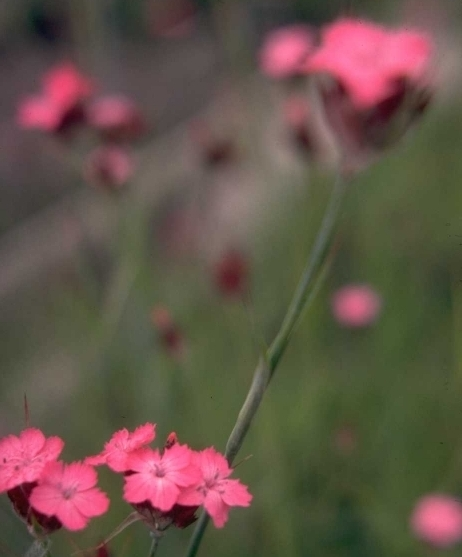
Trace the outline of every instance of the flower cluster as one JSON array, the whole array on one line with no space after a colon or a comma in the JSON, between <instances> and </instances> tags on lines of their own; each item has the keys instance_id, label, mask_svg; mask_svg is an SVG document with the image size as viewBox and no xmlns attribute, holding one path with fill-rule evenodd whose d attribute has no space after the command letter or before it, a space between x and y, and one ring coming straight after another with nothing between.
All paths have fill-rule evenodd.
<instances>
[{"instance_id":1,"label":"flower cluster","mask_svg":"<svg viewBox=\"0 0 462 557\"><path fill-rule=\"evenodd\" d=\"M130 432L125 429L116 432L106 444L102 453L84 460L91 465L106 465L114 471L123 474L125 482L123 496L126 501L131 503L140 516L153 530L162 531L172 525L183 528L194 522L196 509L202 504L217 528L223 527L227 520L230 507L237 506L248 507L252 498L245 486L235 479L228 479L232 472L224 456L211 447L197 453L186 445L179 444L175 433L170 434L163 450L153 449L148 445L155 439L155 425L148 423Z\"/></svg>"},{"instance_id":2,"label":"flower cluster","mask_svg":"<svg viewBox=\"0 0 462 557\"><path fill-rule=\"evenodd\" d=\"M134 172L134 164L131 155L123 145L131 142L142 136L146 130L146 123L135 103L125 96L111 94L93 98L96 87L93 81L83 74L69 61L57 65L49 70L42 78L42 85L40 93L27 97L20 102L17 115L18 124L25 129L37 129L47 133L61 135L70 131L78 124L93 132L103 144L89 153L84 165L84 177L89 183L109 189L118 189L128 181Z\"/></svg>"},{"instance_id":3,"label":"flower cluster","mask_svg":"<svg viewBox=\"0 0 462 557\"><path fill-rule=\"evenodd\" d=\"M153 530L162 532L172 524L182 529L196 520L195 513L201 504L210 515L216 527L221 528L227 521L230 508L234 506L248 507L252 498L245 486L238 480L228 478L233 473L224 456L211 447L199 452L179 443L175 433L170 434L162 450L152 449L149 445L155 438L155 424L147 423L130 432L126 428L116 432L98 455L85 458L83 462L64 463L58 459L65 443L58 437L47 437L37 428L27 428L18 436L10 435L0 440L0 493L6 492L16 512L26 523L33 536L45 536L62 527L72 531L85 528L90 518L104 514L109 508L109 499L97 486L97 476L94 466L106 464L111 470L123 474L125 482L123 498L135 508L140 518Z\"/></svg>"},{"instance_id":4,"label":"flower cluster","mask_svg":"<svg viewBox=\"0 0 462 557\"><path fill-rule=\"evenodd\" d=\"M80 461L67 464L57 460L65 443L58 437L46 437L39 429L29 428L21 432L20 436L10 435L0 440L0 492L6 492L16 512L27 524L31 533L35 535L43 535L48 534L64 526L67 530L80 530L86 526L90 518L104 514L109 507L109 500L105 494L96 487L97 475L93 467Z\"/></svg>"}]
</instances>

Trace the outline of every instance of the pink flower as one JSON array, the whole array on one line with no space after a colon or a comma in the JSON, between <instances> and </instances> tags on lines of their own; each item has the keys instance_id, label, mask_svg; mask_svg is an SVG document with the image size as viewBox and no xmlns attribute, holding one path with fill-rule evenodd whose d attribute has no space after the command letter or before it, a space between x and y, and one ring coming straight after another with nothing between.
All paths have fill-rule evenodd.
<instances>
[{"instance_id":1,"label":"pink flower","mask_svg":"<svg viewBox=\"0 0 462 557\"><path fill-rule=\"evenodd\" d=\"M432 52L432 42L425 34L411 30L390 30L366 21L350 19L342 19L324 28L321 47L307 60L306 69L311 72L327 73L337 80L347 92L353 103L359 108L371 108L393 95L403 80L411 84L419 84L428 78L430 57Z\"/></svg>"},{"instance_id":2,"label":"pink flower","mask_svg":"<svg viewBox=\"0 0 462 557\"><path fill-rule=\"evenodd\" d=\"M52 68L43 76L42 83L44 95L64 109L72 109L92 94L94 89L93 83L85 76L79 72L73 64L69 62L64 62Z\"/></svg>"},{"instance_id":3,"label":"pink flower","mask_svg":"<svg viewBox=\"0 0 462 557\"><path fill-rule=\"evenodd\" d=\"M138 108L133 101L122 95L108 95L95 100L91 103L87 109L86 114L88 124L101 134L104 139L115 141L130 141L138 138L145 130L145 122Z\"/></svg>"},{"instance_id":4,"label":"pink flower","mask_svg":"<svg viewBox=\"0 0 462 557\"><path fill-rule=\"evenodd\" d=\"M84 177L90 184L110 191L119 189L129 181L135 170L135 166L132 156L124 149L114 146L103 146L95 149L89 154L86 160L84 168Z\"/></svg>"},{"instance_id":5,"label":"pink flower","mask_svg":"<svg viewBox=\"0 0 462 557\"><path fill-rule=\"evenodd\" d=\"M332 298L332 309L334 316L339 324L348 327L363 327L368 325L375 321L379 314L382 305L380 296L369 286L360 284L346 286L336 291Z\"/></svg>"},{"instance_id":6,"label":"pink flower","mask_svg":"<svg viewBox=\"0 0 462 557\"><path fill-rule=\"evenodd\" d=\"M29 483L37 481L45 466L48 462L56 460L63 449L64 443L59 437L53 437L45 438L44 434L38 429L34 428L29 428L22 431L18 438L14 435L10 435L0 440L0 492L7 491L24 483Z\"/></svg>"},{"instance_id":7,"label":"pink flower","mask_svg":"<svg viewBox=\"0 0 462 557\"><path fill-rule=\"evenodd\" d=\"M229 466L225 458L212 447L194 454L194 462L200 469L203 477L194 485L182 491L178 499L180 505L203 505L217 528L223 527L227 520L230 507L235 506L248 507L252 498L245 486L237 480L227 479L233 470Z\"/></svg>"},{"instance_id":8,"label":"pink flower","mask_svg":"<svg viewBox=\"0 0 462 557\"><path fill-rule=\"evenodd\" d=\"M217 261L213 270L215 283L220 291L225 295L232 296L244 294L247 286L249 270L247 260L243 254L237 250L231 249L223 254L221 258Z\"/></svg>"},{"instance_id":9,"label":"pink flower","mask_svg":"<svg viewBox=\"0 0 462 557\"><path fill-rule=\"evenodd\" d=\"M129 470L128 459L133 452L147 445L153 441L155 437L155 424L148 423L138 427L131 433L125 428L116 432L105 445L104 449L99 455L87 457L84 462L93 466L105 464L112 470L116 472L124 472Z\"/></svg>"},{"instance_id":10,"label":"pink flower","mask_svg":"<svg viewBox=\"0 0 462 557\"><path fill-rule=\"evenodd\" d=\"M321 47L309 58L305 66L306 72L324 74L325 78L319 81L326 118L342 149L344 156L352 170L365 165L374 153L395 143L421 115L429 103L432 93L431 74L432 43L428 35L411 30L391 30L362 20L342 19L324 28Z\"/></svg>"},{"instance_id":11,"label":"pink flower","mask_svg":"<svg viewBox=\"0 0 462 557\"><path fill-rule=\"evenodd\" d=\"M62 131L74 123L81 121L83 116L82 103L93 92L93 86L90 80L78 72L76 68L70 63L64 63L50 69L44 76L42 80L42 91L37 95L28 97L19 104L17 116L18 124L25 128L34 128L49 132L57 132Z\"/></svg>"},{"instance_id":12,"label":"pink flower","mask_svg":"<svg viewBox=\"0 0 462 557\"><path fill-rule=\"evenodd\" d=\"M200 472L192 463L192 451L185 445L174 444L171 448L160 454L158 450L147 449L141 449L132 454L128 460L129 469L133 472L125 477L124 496L125 500L131 503L141 503L147 501L155 508L161 511L170 511L177 502L181 489L191 485L198 481L200 477Z\"/></svg>"},{"instance_id":13,"label":"pink flower","mask_svg":"<svg viewBox=\"0 0 462 557\"><path fill-rule=\"evenodd\" d=\"M414 508L411 517L411 528L416 536L426 542L438 547L446 548L454 545L462 540L462 503L454 498L440 494L432 494L424 497L419 500Z\"/></svg>"},{"instance_id":14,"label":"pink flower","mask_svg":"<svg viewBox=\"0 0 462 557\"><path fill-rule=\"evenodd\" d=\"M272 78L287 78L302 73L303 66L308 56L311 52L314 46L313 36L310 28L304 25L298 24L278 29L269 33L263 44L259 54L259 63L261 71L268 76Z\"/></svg>"},{"instance_id":15,"label":"pink flower","mask_svg":"<svg viewBox=\"0 0 462 557\"><path fill-rule=\"evenodd\" d=\"M61 124L63 116L63 112L57 104L44 95L38 95L26 98L21 102L18 108L17 119L19 125L24 128L41 129L47 132L52 132L57 130Z\"/></svg>"},{"instance_id":16,"label":"pink flower","mask_svg":"<svg viewBox=\"0 0 462 557\"><path fill-rule=\"evenodd\" d=\"M90 518L104 514L109 506L109 500L105 494L95 486L97 482L97 475L94 469L90 466L79 462L75 462L67 465L61 462L50 462L45 467L39 480L39 485L33 489L30 498L30 503L33 508L47 516L56 517L67 530L79 530L85 528Z\"/></svg>"},{"instance_id":17,"label":"pink flower","mask_svg":"<svg viewBox=\"0 0 462 557\"><path fill-rule=\"evenodd\" d=\"M160 340L167 353L174 358L182 359L184 357L186 349L185 340L183 333L178 325L174 320L170 312L166 307L160 305L154 307L151 311L151 321L157 332Z\"/></svg>"}]
</instances>

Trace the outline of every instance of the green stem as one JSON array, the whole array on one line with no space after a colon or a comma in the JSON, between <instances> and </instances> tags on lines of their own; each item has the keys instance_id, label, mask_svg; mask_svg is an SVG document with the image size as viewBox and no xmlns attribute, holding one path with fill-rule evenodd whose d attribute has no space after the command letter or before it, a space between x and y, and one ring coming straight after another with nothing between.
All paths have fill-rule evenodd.
<instances>
[{"instance_id":1,"label":"green stem","mask_svg":"<svg viewBox=\"0 0 462 557\"><path fill-rule=\"evenodd\" d=\"M162 536L155 532L151 532L151 534L152 540L148 557L155 557L156 552L159 546L161 538L161 537Z\"/></svg>"},{"instance_id":2,"label":"green stem","mask_svg":"<svg viewBox=\"0 0 462 557\"><path fill-rule=\"evenodd\" d=\"M336 181L323 219L312 250L308 258L305 268L278 333L263 357L258 362L249 391L237 419L226 446L225 455L230 465L240 449L249 428L263 398L264 394L303 312L315 296L324 276L329 252L332 245L341 205L346 189L347 182L339 175ZM195 557L209 520L208 514L204 511L199 519L192 537L186 556Z\"/></svg>"}]
</instances>

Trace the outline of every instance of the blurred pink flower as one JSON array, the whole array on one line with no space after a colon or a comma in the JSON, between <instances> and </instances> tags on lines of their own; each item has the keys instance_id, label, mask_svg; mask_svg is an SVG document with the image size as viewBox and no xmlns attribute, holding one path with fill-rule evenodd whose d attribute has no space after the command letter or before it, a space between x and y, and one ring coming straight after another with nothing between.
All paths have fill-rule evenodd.
<instances>
[{"instance_id":1,"label":"blurred pink flower","mask_svg":"<svg viewBox=\"0 0 462 557\"><path fill-rule=\"evenodd\" d=\"M42 84L44 94L51 100L64 109L71 109L89 97L94 91L94 86L91 80L77 70L77 69L71 62L65 62L51 68L43 77Z\"/></svg>"},{"instance_id":2,"label":"blurred pink flower","mask_svg":"<svg viewBox=\"0 0 462 557\"><path fill-rule=\"evenodd\" d=\"M116 146L107 145L94 149L87 157L83 171L85 180L94 186L109 190L116 190L120 188L128 182L134 173L134 162L132 156L125 150Z\"/></svg>"},{"instance_id":3,"label":"blurred pink flower","mask_svg":"<svg viewBox=\"0 0 462 557\"><path fill-rule=\"evenodd\" d=\"M215 283L222 294L229 296L241 296L245 294L248 281L249 270L248 261L244 254L237 250L232 249L224 252L220 259L216 262L213 271Z\"/></svg>"},{"instance_id":4,"label":"blurred pink flower","mask_svg":"<svg viewBox=\"0 0 462 557\"><path fill-rule=\"evenodd\" d=\"M97 482L97 475L95 470L90 466L79 462L75 462L67 465L61 462L50 462L45 467L39 480L39 485L33 489L30 498L30 503L33 508L47 516L57 518L65 528L72 531L83 529L87 525L89 518L104 514L109 506L109 500L105 494L95 486Z\"/></svg>"},{"instance_id":5,"label":"blurred pink flower","mask_svg":"<svg viewBox=\"0 0 462 557\"><path fill-rule=\"evenodd\" d=\"M180 328L173 318L168 308L158 305L153 308L150 315L152 323L158 333L161 342L167 353L174 358L182 358L185 353L185 338Z\"/></svg>"},{"instance_id":6,"label":"blurred pink flower","mask_svg":"<svg viewBox=\"0 0 462 557\"><path fill-rule=\"evenodd\" d=\"M22 128L41 129L47 132L51 132L55 131L60 127L63 117L63 111L57 104L44 95L38 95L26 98L21 101L18 107L17 116L17 122Z\"/></svg>"},{"instance_id":7,"label":"blurred pink flower","mask_svg":"<svg viewBox=\"0 0 462 557\"><path fill-rule=\"evenodd\" d=\"M344 152L349 157L352 168L363 165L374 151L382 149L396 142L423 112L431 99L432 89L431 69L433 45L429 36L424 33L407 29L392 30L365 21L350 19L342 19L324 27L321 45L305 64L305 70L309 73L318 73L326 76L320 82L326 117Z\"/></svg>"},{"instance_id":8,"label":"blurred pink flower","mask_svg":"<svg viewBox=\"0 0 462 557\"><path fill-rule=\"evenodd\" d=\"M432 52L432 42L426 34L411 30L390 30L366 21L350 19L342 19L324 28L322 35L322 45L309 59L306 64L307 71L326 73L330 75L342 85L357 108L370 108L394 95L404 79L410 85L419 85L428 78L430 60Z\"/></svg>"},{"instance_id":9,"label":"blurred pink flower","mask_svg":"<svg viewBox=\"0 0 462 557\"><path fill-rule=\"evenodd\" d=\"M423 497L418 501L412 513L410 521L412 530L416 537L424 541L437 547L446 548L454 545L462 540L462 503L459 501L449 496L441 494L432 494Z\"/></svg>"},{"instance_id":10,"label":"blurred pink flower","mask_svg":"<svg viewBox=\"0 0 462 557\"><path fill-rule=\"evenodd\" d=\"M47 132L58 132L83 119L83 101L90 96L94 88L92 82L82 74L71 63L65 62L52 68L43 76L41 93L23 99L19 104L17 114L17 120L20 127L40 129Z\"/></svg>"},{"instance_id":11,"label":"blurred pink flower","mask_svg":"<svg viewBox=\"0 0 462 557\"><path fill-rule=\"evenodd\" d=\"M210 127L206 122L199 120L195 120L190 126L190 136L193 142L198 149L203 162L208 166L213 167L234 162L236 161L238 155L235 143L232 138L228 137L219 136L212 131Z\"/></svg>"},{"instance_id":12,"label":"blurred pink flower","mask_svg":"<svg viewBox=\"0 0 462 557\"><path fill-rule=\"evenodd\" d=\"M47 463L56 460L63 449L64 443L59 437L52 437L46 438L40 430L35 428L27 428L20 433L19 437L13 435L9 435L0 440L0 492L7 491L24 483L29 483L37 481Z\"/></svg>"},{"instance_id":13,"label":"blurred pink flower","mask_svg":"<svg viewBox=\"0 0 462 557\"><path fill-rule=\"evenodd\" d=\"M151 423L147 423L138 427L131 433L125 428L114 433L110 440L105 444L104 449L100 454L86 458L84 463L94 466L105 464L111 469L116 472L124 472L129 470L128 463L128 459L132 452L145 446L152 442L155 438L155 431L156 425Z\"/></svg>"},{"instance_id":14,"label":"blurred pink flower","mask_svg":"<svg viewBox=\"0 0 462 557\"><path fill-rule=\"evenodd\" d=\"M238 480L228 478L234 470L229 466L224 456L217 452L215 448L211 447L194 454L194 463L201 469L202 477L198 482L181 492L177 503L183 505L203 505L217 528L222 528L227 521L230 507L235 506L248 507L253 497L248 492L247 487Z\"/></svg>"},{"instance_id":15,"label":"blurred pink flower","mask_svg":"<svg viewBox=\"0 0 462 557\"><path fill-rule=\"evenodd\" d=\"M130 99L122 95L108 95L95 100L87 107L86 114L87 123L93 128L105 139L112 141L131 141L136 139L142 135L146 129L144 119L135 103Z\"/></svg>"},{"instance_id":16,"label":"blurred pink flower","mask_svg":"<svg viewBox=\"0 0 462 557\"><path fill-rule=\"evenodd\" d=\"M303 66L314 47L314 41L312 32L309 27L301 24L295 24L295 25L284 27L271 32L267 36L259 52L259 62L260 70L269 77L278 79L291 77L302 74Z\"/></svg>"},{"instance_id":17,"label":"blurred pink flower","mask_svg":"<svg viewBox=\"0 0 462 557\"><path fill-rule=\"evenodd\" d=\"M185 445L175 444L162 454L157 450L153 450L149 448L141 449L131 454L128 460L128 464L131 474L125 476L124 499L131 503L141 503L148 501L153 507L162 511L170 511L177 502L181 489L191 485L198 481L200 477L200 471L192 462L193 452Z\"/></svg>"},{"instance_id":18,"label":"blurred pink flower","mask_svg":"<svg viewBox=\"0 0 462 557\"><path fill-rule=\"evenodd\" d=\"M363 327L369 325L376 320L380 312L382 303L380 296L368 285L357 284L359 285L349 285L341 288L334 293L331 301L333 314L339 324L348 327Z\"/></svg>"}]
</instances>

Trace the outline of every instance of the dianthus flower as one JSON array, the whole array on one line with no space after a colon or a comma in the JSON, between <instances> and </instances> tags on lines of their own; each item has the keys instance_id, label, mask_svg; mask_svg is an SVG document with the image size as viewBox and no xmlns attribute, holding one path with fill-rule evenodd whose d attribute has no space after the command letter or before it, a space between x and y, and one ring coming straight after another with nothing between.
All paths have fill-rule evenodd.
<instances>
[{"instance_id":1,"label":"dianthus flower","mask_svg":"<svg viewBox=\"0 0 462 557\"><path fill-rule=\"evenodd\" d=\"M52 437L46 438L40 430L35 428L27 428L20 433L19 437L13 435L9 435L0 440L0 492L8 491L19 485L26 483L31 483L37 481L43 469L48 462L56 460L63 449L64 443L59 437Z\"/></svg>"},{"instance_id":2,"label":"dianthus flower","mask_svg":"<svg viewBox=\"0 0 462 557\"><path fill-rule=\"evenodd\" d=\"M112 141L130 141L138 138L145 130L146 126L143 118L138 108L132 100L122 95L108 95L94 100L88 107L86 113L87 122L93 128L105 139Z\"/></svg>"},{"instance_id":3,"label":"dianthus flower","mask_svg":"<svg viewBox=\"0 0 462 557\"><path fill-rule=\"evenodd\" d=\"M17 118L20 125L26 128L35 128L50 132L60 131L69 125L82 119L83 115L82 108L82 103L93 91L93 83L82 74L68 61L52 68L43 76L41 93L24 99L19 105Z\"/></svg>"},{"instance_id":4,"label":"dianthus flower","mask_svg":"<svg viewBox=\"0 0 462 557\"><path fill-rule=\"evenodd\" d=\"M332 309L334 316L339 324L348 327L364 327L374 322L379 315L382 303L380 297L370 286L361 284L349 285L341 288L335 292L332 298Z\"/></svg>"},{"instance_id":5,"label":"dianthus flower","mask_svg":"<svg viewBox=\"0 0 462 557\"><path fill-rule=\"evenodd\" d=\"M314 46L314 42L312 33L309 27L301 24L296 24L275 30L269 33L263 44L259 54L259 62L261 71L268 76L272 78L286 78L298 75L302 73L303 65Z\"/></svg>"},{"instance_id":6,"label":"dianthus flower","mask_svg":"<svg viewBox=\"0 0 462 557\"><path fill-rule=\"evenodd\" d=\"M245 293L248 281L249 270L248 261L244 254L239 251L234 249L230 249L224 253L216 263L213 270L215 283L222 294L229 296L243 295Z\"/></svg>"},{"instance_id":7,"label":"dianthus flower","mask_svg":"<svg viewBox=\"0 0 462 557\"><path fill-rule=\"evenodd\" d=\"M148 501L153 507L162 511L170 511L177 502L182 489L196 483L200 477L200 472L193 462L193 452L185 445L175 444L161 454L158 450L153 450L149 448L140 449L130 455L127 464L131 473L125 476L124 499L131 503L141 503Z\"/></svg>"},{"instance_id":8,"label":"dianthus flower","mask_svg":"<svg viewBox=\"0 0 462 557\"><path fill-rule=\"evenodd\" d=\"M306 61L305 70L309 73L323 74L331 79L320 83L327 118L331 127L347 152L358 154L368 149L373 150L385 147L397 140L422 113L431 98L431 63L433 44L426 34L413 30L390 29L365 21L345 18L326 26L322 32L321 45Z\"/></svg>"},{"instance_id":9,"label":"dianthus flower","mask_svg":"<svg viewBox=\"0 0 462 557\"><path fill-rule=\"evenodd\" d=\"M238 480L228 478L232 471L224 457L212 447L194 454L194 462L201 471L202 476L200 480L192 486L182 491L178 499L180 505L203 505L217 528L223 527L227 520L230 507L235 506L248 507L253 496L248 493L247 487Z\"/></svg>"},{"instance_id":10,"label":"dianthus flower","mask_svg":"<svg viewBox=\"0 0 462 557\"><path fill-rule=\"evenodd\" d=\"M150 315L151 321L159 336L159 338L163 347L170 356L177 359L182 359L186 350L184 335L180 328L173 318L169 309L162 305L158 305L153 308Z\"/></svg>"},{"instance_id":11,"label":"dianthus flower","mask_svg":"<svg viewBox=\"0 0 462 557\"><path fill-rule=\"evenodd\" d=\"M448 548L454 545L462 540L462 503L459 501L449 496L441 494L432 494L424 497L419 500L414 509L411 516L411 527L415 535L422 540L431 544L437 547Z\"/></svg>"},{"instance_id":12,"label":"dianthus flower","mask_svg":"<svg viewBox=\"0 0 462 557\"><path fill-rule=\"evenodd\" d=\"M39 479L38 486L34 488L30 496L30 503L33 508L47 516L57 518L66 529L74 531L85 528L90 518L104 514L109 506L109 500L105 494L95 486L97 482L97 473L91 466L78 462L67 464L60 462L50 462L45 466Z\"/></svg>"},{"instance_id":13,"label":"dianthus flower","mask_svg":"<svg viewBox=\"0 0 462 557\"><path fill-rule=\"evenodd\" d=\"M403 80L413 84L419 84L428 78L429 64L432 48L431 40L423 33L411 30L390 30L366 21L350 19L342 19L324 28L321 46L309 59L306 66L309 71L327 73L340 82L350 96L353 103L359 108L370 108L394 95Z\"/></svg>"},{"instance_id":14,"label":"dianthus flower","mask_svg":"<svg viewBox=\"0 0 462 557\"><path fill-rule=\"evenodd\" d=\"M125 428L116 432L105 445L103 450L100 454L86 458L84 462L92 466L105 464L111 469L116 472L124 472L129 470L128 459L133 452L147 445L155 439L155 424L148 423L138 427L131 433Z\"/></svg>"},{"instance_id":15,"label":"dianthus flower","mask_svg":"<svg viewBox=\"0 0 462 557\"><path fill-rule=\"evenodd\" d=\"M115 145L105 145L97 148L90 152L85 161L83 172L86 181L95 186L110 191L114 191L119 189L129 181L135 170L135 166L133 158L129 152Z\"/></svg>"},{"instance_id":16,"label":"dianthus flower","mask_svg":"<svg viewBox=\"0 0 462 557\"><path fill-rule=\"evenodd\" d=\"M78 71L72 63L68 62L64 62L52 68L43 76L42 83L44 94L55 102L60 106L68 109L77 105L91 95L94 89L93 83L88 78Z\"/></svg>"}]
</instances>

